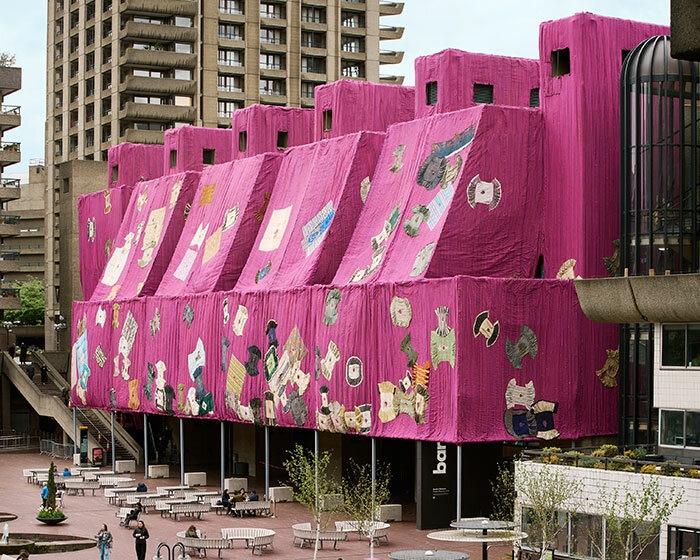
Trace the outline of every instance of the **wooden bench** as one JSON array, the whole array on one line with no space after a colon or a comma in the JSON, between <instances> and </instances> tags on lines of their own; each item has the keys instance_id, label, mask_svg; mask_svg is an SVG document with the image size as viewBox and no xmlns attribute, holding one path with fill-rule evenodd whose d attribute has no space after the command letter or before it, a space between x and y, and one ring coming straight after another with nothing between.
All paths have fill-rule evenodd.
<instances>
[{"instance_id":1,"label":"wooden bench","mask_svg":"<svg viewBox=\"0 0 700 560\"><path fill-rule=\"evenodd\" d=\"M222 528L221 531L222 538L228 539L231 543L230 547L233 548L233 543L237 540L244 540L246 548L252 548L252 554L262 554L263 550L268 548L272 549L275 533L272 529L252 528Z\"/></svg>"},{"instance_id":2,"label":"wooden bench","mask_svg":"<svg viewBox=\"0 0 700 560\"><path fill-rule=\"evenodd\" d=\"M118 510L120 511L115 512L115 516L120 520L119 525L125 527L129 527L131 521L126 522L126 518L133 508L123 507ZM137 518L138 521L138 515Z\"/></svg>"},{"instance_id":3,"label":"wooden bench","mask_svg":"<svg viewBox=\"0 0 700 560\"><path fill-rule=\"evenodd\" d=\"M216 502L220 502L220 497L213 497L210 499L211 509L215 511L216 515L226 514L226 509L224 505Z\"/></svg>"},{"instance_id":4,"label":"wooden bench","mask_svg":"<svg viewBox=\"0 0 700 560\"><path fill-rule=\"evenodd\" d=\"M250 513L251 512L257 516L257 511L269 516L270 514L271 503L267 501L241 501L233 503L232 512L242 515L246 512Z\"/></svg>"},{"instance_id":5,"label":"wooden bench","mask_svg":"<svg viewBox=\"0 0 700 560\"><path fill-rule=\"evenodd\" d=\"M67 480L65 484L67 493L68 492L69 494L72 490L77 495L79 491L81 495L85 495L85 490L91 490L94 497L95 493L95 490L99 489L99 481L95 480L82 481L78 480L74 481L69 481Z\"/></svg>"},{"instance_id":6,"label":"wooden bench","mask_svg":"<svg viewBox=\"0 0 700 560\"><path fill-rule=\"evenodd\" d=\"M343 531L348 533L353 532L358 532L358 541L363 536L374 541L378 546L382 537L388 544L388 533L390 526L389 524L379 521L373 522L373 527L371 522L365 522L361 528L357 521L338 521L334 523L337 531Z\"/></svg>"},{"instance_id":7,"label":"wooden bench","mask_svg":"<svg viewBox=\"0 0 700 560\"><path fill-rule=\"evenodd\" d=\"M154 494L132 493L125 496L127 505L134 505L138 502L140 502L143 508L143 512L147 513L148 508L156 506L157 502L165 500L165 496Z\"/></svg>"},{"instance_id":8,"label":"wooden bench","mask_svg":"<svg viewBox=\"0 0 700 560\"><path fill-rule=\"evenodd\" d=\"M299 541L300 548L304 548L305 544L311 546L315 543L317 536L316 530L312 528L310 522L292 525L293 533L293 545ZM324 542L332 542L334 549L338 550L340 541L347 541L348 536L347 532L337 530L333 531L321 530L318 535L318 541L322 550Z\"/></svg>"},{"instance_id":9,"label":"wooden bench","mask_svg":"<svg viewBox=\"0 0 700 560\"><path fill-rule=\"evenodd\" d=\"M184 531L176 534L178 541L186 547L198 552L203 551L206 557L206 550L218 550L218 555L221 559L221 550L229 548L231 542L224 538L205 538L186 537Z\"/></svg>"},{"instance_id":10,"label":"wooden bench","mask_svg":"<svg viewBox=\"0 0 700 560\"><path fill-rule=\"evenodd\" d=\"M210 511L210 503L177 503L175 504L171 504L170 508L170 512L174 517L177 522L179 515L189 516L193 517L196 515L198 519L201 519L202 514Z\"/></svg>"}]
</instances>

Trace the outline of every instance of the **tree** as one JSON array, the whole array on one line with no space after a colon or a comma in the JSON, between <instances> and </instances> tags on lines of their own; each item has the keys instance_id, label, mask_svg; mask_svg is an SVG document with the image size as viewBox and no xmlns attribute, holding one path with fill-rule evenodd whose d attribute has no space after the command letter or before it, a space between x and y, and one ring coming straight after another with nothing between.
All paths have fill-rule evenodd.
<instances>
[{"instance_id":1,"label":"tree","mask_svg":"<svg viewBox=\"0 0 700 560\"><path fill-rule=\"evenodd\" d=\"M638 560L647 547L655 540L659 533L660 526L667 522L672 513L683 502L683 488L671 485L669 490L662 490L657 479L652 475L638 475L641 486L638 490L631 490L627 484L621 491L617 488L610 492L601 491L598 501L605 524L605 560ZM602 544L600 539L591 539L598 554L602 554Z\"/></svg>"},{"instance_id":2,"label":"tree","mask_svg":"<svg viewBox=\"0 0 700 560\"><path fill-rule=\"evenodd\" d=\"M293 450L289 451L289 459L283 463L287 471L294 498L308 509L312 516L315 526L316 536L313 557L316 560L319 546L319 533L329 525L332 515L342 509L342 501L337 502L325 497L340 494L342 489L340 484L336 482L330 469L331 454L327 451L322 452L317 455L310 451L305 450L301 445L297 444Z\"/></svg>"},{"instance_id":3,"label":"tree","mask_svg":"<svg viewBox=\"0 0 700 560\"><path fill-rule=\"evenodd\" d=\"M8 67L12 66L16 63L16 59L15 55L5 52L0 52L0 67Z\"/></svg>"},{"instance_id":4,"label":"tree","mask_svg":"<svg viewBox=\"0 0 700 560\"><path fill-rule=\"evenodd\" d=\"M531 462L529 468L524 466L525 462L517 462L516 467L515 484L522 504L530 509L531 536L535 539L540 538L540 559L544 558L549 548L553 546L558 534L565 526L558 514L561 510L576 511L578 498L581 494L584 484L578 479L568 476L558 468L553 466L543 466L535 469Z\"/></svg>"},{"instance_id":5,"label":"tree","mask_svg":"<svg viewBox=\"0 0 700 560\"><path fill-rule=\"evenodd\" d=\"M370 541L370 558L374 558L374 538L376 510L380 506L388 502L390 497L389 485L390 479L390 474L388 466L383 464L377 465L374 482L374 492L373 487L371 466L367 464L360 465L351 459L348 468L348 477L342 481L343 497L343 509L356 523L358 531L368 536Z\"/></svg>"},{"instance_id":6,"label":"tree","mask_svg":"<svg viewBox=\"0 0 700 560\"><path fill-rule=\"evenodd\" d=\"M52 510L56 510L56 488L54 476L54 471L55 467L53 461L51 461L48 476L47 488L48 490L46 501L46 509Z\"/></svg>"},{"instance_id":7,"label":"tree","mask_svg":"<svg viewBox=\"0 0 700 560\"><path fill-rule=\"evenodd\" d=\"M6 321L19 321L19 324L29 326L42 325L44 321L44 285L42 281L35 278L25 281L17 283L14 285L20 289L21 306L19 310L12 310L4 312Z\"/></svg>"},{"instance_id":8,"label":"tree","mask_svg":"<svg viewBox=\"0 0 700 560\"><path fill-rule=\"evenodd\" d=\"M493 511L493 520L512 521L514 517L515 489L514 476L509 463L500 463L497 468L497 473L495 479L490 481L493 497L492 507Z\"/></svg>"}]
</instances>

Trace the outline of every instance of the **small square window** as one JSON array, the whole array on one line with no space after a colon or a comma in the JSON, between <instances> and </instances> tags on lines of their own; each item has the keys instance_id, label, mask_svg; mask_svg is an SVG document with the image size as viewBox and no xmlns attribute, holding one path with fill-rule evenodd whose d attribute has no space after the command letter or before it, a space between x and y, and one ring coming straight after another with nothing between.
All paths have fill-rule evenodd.
<instances>
[{"instance_id":1,"label":"small square window","mask_svg":"<svg viewBox=\"0 0 700 560\"><path fill-rule=\"evenodd\" d=\"M540 107L539 88L533 88L530 90L529 105L531 107Z\"/></svg>"},{"instance_id":2,"label":"small square window","mask_svg":"<svg viewBox=\"0 0 700 560\"><path fill-rule=\"evenodd\" d=\"M327 110L323 111L323 131L330 131L332 128L332 110Z\"/></svg>"},{"instance_id":3,"label":"small square window","mask_svg":"<svg viewBox=\"0 0 700 560\"><path fill-rule=\"evenodd\" d=\"M240 131L239 134L239 142L238 146L239 152L245 152L247 149L247 131Z\"/></svg>"},{"instance_id":4,"label":"small square window","mask_svg":"<svg viewBox=\"0 0 700 560\"><path fill-rule=\"evenodd\" d=\"M116 183L118 180L118 165L114 165L116 166L112 166L111 173L111 179L112 183Z\"/></svg>"},{"instance_id":5,"label":"small square window","mask_svg":"<svg viewBox=\"0 0 700 560\"><path fill-rule=\"evenodd\" d=\"M568 48L558 50L551 51L551 63L552 77L555 77L570 74L570 53Z\"/></svg>"},{"instance_id":6,"label":"small square window","mask_svg":"<svg viewBox=\"0 0 700 560\"><path fill-rule=\"evenodd\" d=\"M203 149L203 164L206 165L214 165L215 163L215 149Z\"/></svg>"},{"instance_id":7,"label":"small square window","mask_svg":"<svg viewBox=\"0 0 700 560\"><path fill-rule=\"evenodd\" d=\"M277 136L277 149L283 150L287 148L288 146L288 132L286 131L278 131Z\"/></svg>"},{"instance_id":8,"label":"small square window","mask_svg":"<svg viewBox=\"0 0 700 560\"><path fill-rule=\"evenodd\" d=\"M426 82L426 105L436 105L437 103L438 86L437 81Z\"/></svg>"},{"instance_id":9,"label":"small square window","mask_svg":"<svg viewBox=\"0 0 700 560\"><path fill-rule=\"evenodd\" d=\"M175 168L177 164L177 150L171 150L170 153L170 168Z\"/></svg>"},{"instance_id":10,"label":"small square window","mask_svg":"<svg viewBox=\"0 0 700 560\"><path fill-rule=\"evenodd\" d=\"M474 103L479 104L493 104L493 85L489 84L479 84L475 83L474 86L473 99Z\"/></svg>"}]
</instances>

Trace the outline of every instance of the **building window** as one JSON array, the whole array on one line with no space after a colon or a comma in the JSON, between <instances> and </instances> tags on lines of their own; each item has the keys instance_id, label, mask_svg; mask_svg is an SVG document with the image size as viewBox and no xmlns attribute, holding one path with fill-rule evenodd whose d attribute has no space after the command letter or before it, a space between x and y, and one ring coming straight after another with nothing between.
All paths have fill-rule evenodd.
<instances>
[{"instance_id":1,"label":"building window","mask_svg":"<svg viewBox=\"0 0 700 560\"><path fill-rule=\"evenodd\" d=\"M558 50L551 51L551 63L552 77L555 77L570 74L570 59L569 48Z\"/></svg>"},{"instance_id":2,"label":"building window","mask_svg":"<svg viewBox=\"0 0 700 560\"><path fill-rule=\"evenodd\" d=\"M69 117L70 128L72 128L78 125L79 119L79 117L78 110L76 109L71 111L70 110Z\"/></svg>"},{"instance_id":3,"label":"building window","mask_svg":"<svg viewBox=\"0 0 700 560\"><path fill-rule=\"evenodd\" d=\"M700 448L700 411L682 410L660 410L660 425L659 445L673 446L678 447L691 447Z\"/></svg>"},{"instance_id":4,"label":"building window","mask_svg":"<svg viewBox=\"0 0 700 560\"><path fill-rule=\"evenodd\" d=\"M106 123L108 124L103 125L101 131L101 140L103 143L106 142L110 142L111 140L111 123Z\"/></svg>"},{"instance_id":5,"label":"building window","mask_svg":"<svg viewBox=\"0 0 700 560\"><path fill-rule=\"evenodd\" d=\"M319 82L301 81L301 97L304 98L313 99L315 96L315 87L322 84L324 82Z\"/></svg>"},{"instance_id":6,"label":"building window","mask_svg":"<svg viewBox=\"0 0 700 560\"><path fill-rule=\"evenodd\" d=\"M332 110L324 110L323 113L323 130L324 132L329 131L332 129Z\"/></svg>"},{"instance_id":7,"label":"building window","mask_svg":"<svg viewBox=\"0 0 700 560\"><path fill-rule=\"evenodd\" d=\"M302 31L301 36L301 46L311 48L326 48L326 36L325 32L309 31Z\"/></svg>"},{"instance_id":8,"label":"building window","mask_svg":"<svg viewBox=\"0 0 700 560\"><path fill-rule=\"evenodd\" d=\"M80 11L76 10L70 14L70 27L71 29L77 27L79 24L79 12Z\"/></svg>"},{"instance_id":9,"label":"building window","mask_svg":"<svg viewBox=\"0 0 700 560\"><path fill-rule=\"evenodd\" d=\"M139 77L162 78L164 77L162 71L153 70L137 69L133 69L133 75Z\"/></svg>"},{"instance_id":10,"label":"building window","mask_svg":"<svg viewBox=\"0 0 700 560\"><path fill-rule=\"evenodd\" d=\"M175 16L173 21L175 26L180 27L185 27L189 28L193 27L193 21L191 17L179 16Z\"/></svg>"},{"instance_id":11,"label":"building window","mask_svg":"<svg viewBox=\"0 0 700 560\"><path fill-rule=\"evenodd\" d=\"M90 77L92 78L88 78L85 82L85 97L89 97L93 95L94 95L95 88L94 83L94 77Z\"/></svg>"},{"instance_id":12,"label":"building window","mask_svg":"<svg viewBox=\"0 0 700 560\"><path fill-rule=\"evenodd\" d=\"M700 530L687 528L683 527L669 526L668 539L668 549L667 556L668 560L677 560L690 557L697 556L700 549Z\"/></svg>"},{"instance_id":13,"label":"building window","mask_svg":"<svg viewBox=\"0 0 700 560\"><path fill-rule=\"evenodd\" d=\"M164 131L168 128L165 124L161 123L145 122L136 122L132 123L133 129L138 130Z\"/></svg>"},{"instance_id":14,"label":"building window","mask_svg":"<svg viewBox=\"0 0 700 560\"><path fill-rule=\"evenodd\" d=\"M79 64L78 60L73 60L70 64L70 77L73 78L77 76L79 71Z\"/></svg>"},{"instance_id":15,"label":"building window","mask_svg":"<svg viewBox=\"0 0 700 560\"><path fill-rule=\"evenodd\" d=\"M286 131L278 131L277 136L277 149L282 150L286 149L288 146L288 132Z\"/></svg>"},{"instance_id":16,"label":"building window","mask_svg":"<svg viewBox=\"0 0 700 560\"><path fill-rule=\"evenodd\" d=\"M78 35L75 35L70 38L70 53L73 53L77 51L79 47L79 39Z\"/></svg>"},{"instance_id":17,"label":"building window","mask_svg":"<svg viewBox=\"0 0 700 560\"><path fill-rule=\"evenodd\" d=\"M169 158L170 168L175 168L177 164L177 150L170 150Z\"/></svg>"},{"instance_id":18,"label":"building window","mask_svg":"<svg viewBox=\"0 0 700 560\"><path fill-rule=\"evenodd\" d=\"M437 103L438 89L438 85L437 81L426 82L426 105L436 105Z\"/></svg>"},{"instance_id":19,"label":"building window","mask_svg":"<svg viewBox=\"0 0 700 560\"><path fill-rule=\"evenodd\" d=\"M160 97L156 96L134 96L133 99L134 102L140 104L153 104L157 105L166 104L164 99Z\"/></svg>"},{"instance_id":20,"label":"building window","mask_svg":"<svg viewBox=\"0 0 700 560\"><path fill-rule=\"evenodd\" d=\"M173 99L174 99L174 106L188 107L192 106L192 98L189 96L179 96L175 95ZM170 103L165 97L163 102L170 105Z\"/></svg>"},{"instance_id":21,"label":"building window","mask_svg":"<svg viewBox=\"0 0 700 560\"><path fill-rule=\"evenodd\" d=\"M57 35L59 35L63 33L64 27L63 22L63 18L58 18L55 23L55 30Z\"/></svg>"},{"instance_id":22,"label":"building window","mask_svg":"<svg viewBox=\"0 0 700 560\"><path fill-rule=\"evenodd\" d=\"M93 26L89 28L88 28L85 33L85 40L86 46L90 46L90 45L94 44L95 38L95 27Z\"/></svg>"},{"instance_id":23,"label":"building window","mask_svg":"<svg viewBox=\"0 0 700 560\"><path fill-rule=\"evenodd\" d=\"M105 65L110 63L112 59L112 52L111 45L109 45L102 48L102 64Z\"/></svg>"},{"instance_id":24,"label":"building window","mask_svg":"<svg viewBox=\"0 0 700 560\"><path fill-rule=\"evenodd\" d=\"M90 122L94 120L94 103L90 103L85 105L85 120L86 122Z\"/></svg>"},{"instance_id":25,"label":"building window","mask_svg":"<svg viewBox=\"0 0 700 560\"><path fill-rule=\"evenodd\" d=\"M283 29L268 28L260 27L260 40L262 43L275 44L285 44L285 35Z\"/></svg>"},{"instance_id":26,"label":"building window","mask_svg":"<svg viewBox=\"0 0 700 560\"><path fill-rule=\"evenodd\" d=\"M114 165L111 169L111 182L115 184L118 180L118 165Z\"/></svg>"},{"instance_id":27,"label":"building window","mask_svg":"<svg viewBox=\"0 0 700 560\"><path fill-rule=\"evenodd\" d=\"M108 19L104 20L102 24L102 38L106 38L112 35L112 22L111 18Z\"/></svg>"},{"instance_id":28,"label":"building window","mask_svg":"<svg viewBox=\"0 0 700 560\"><path fill-rule=\"evenodd\" d=\"M243 51L239 50L227 49L220 48L218 51L218 64L228 66L236 66L238 67L243 66Z\"/></svg>"},{"instance_id":29,"label":"building window","mask_svg":"<svg viewBox=\"0 0 700 560\"><path fill-rule=\"evenodd\" d=\"M87 21L94 19L95 15L95 2L93 1L86 5L86 17Z\"/></svg>"},{"instance_id":30,"label":"building window","mask_svg":"<svg viewBox=\"0 0 700 560\"><path fill-rule=\"evenodd\" d=\"M174 69L173 72L173 77L174 79L183 80L192 80L192 71L188 69Z\"/></svg>"},{"instance_id":31,"label":"building window","mask_svg":"<svg viewBox=\"0 0 700 560\"><path fill-rule=\"evenodd\" d=\"M215 149L203 149L202 153L203 161L203 165L215 165Z\"/></svg>"},{"instance_id":32,"label":"building window","mask_svg":"<svg viewBox=\"0 0 700 560\"><path fill-rule=\"evenodd\" d=\"M88 147L93 147L94 145L94 129L90 129L86 131L85 136L85 146Z\"/></svg>"},{"instance_id":33,"label":"building window","mask_svg":"<svg viewBox=\"0 0 700 560\"><path fill-rule=\"evenodd\" d=\"M479 104L493 104L493 85L489 84L480 84L474 83L473 99L474 103Z\"/></svg>"},{"instance_id":34,"label":"building window","mask_svg":"<svg viewBox=\"0 0 700 560\"><path fill-rule=\"evenodd\" d=\"M56 54L56 59L59 60L63 58L63 44L64 43L60 42L55 45Z\"/></svg>"},{"instance_id":35,"label":"building window","mask_svg":"<svg viewBox=\"0 0 700 560\"><path fill-rule=\"evenodd\" d=\"M356 28L365 28L365 23L364 14L357 12L345 11L341 11L341 24L343 27Z\"/></svg>"},{"instance_id":36,"label":"building window","mask_svg":"<svg viewBox=\"0 0 700 560\"><path fill-rule=\"evenodd\" d=\"M244 40L243 26L238 24L224 23L219 23L218 30L219 28L218 34L219 38L231 40L236 40L240 41Z\"/></svg>"},{"instance_id":37,"label":"building window","mask_svg":"<svg viewBox=\"0 0 700 560\"><path fill-rule=\"evenodd\" d=\"M532 88L530 91L529 102L529 106L532 107L539 107L540 105L539 88Z\"/></svg>"},{"instance_id":38,"label":"building window","mask_svg":"<svg viewBox=\"0 0 700 560\"><path fill-rule=\"evenodd\" d=\"M61 157L63 154L63 145L62 140L58 140L54 142L54 152L56 157Z\"/></svg>"},{"instance_id":39,"label":"building window","mask_svg":"<svg viewBox=\"0 0 700 560\"><path fill-rule=\"evenodd\" d=\"M322 74L326 74L326 59L323 57L301 56L301 71L304 72Z\"/></svg>"},{"instance_id":40,"label":"building window","mask_svg":"<svg viewBox=\"0 0 700 560\"><path fill-rule=\"evenodd\" d=\"M662 366L679 367L700 367L700 324L671 324L673 325L662 325Z\"/></svg>"},{"instance_id":41,"label":"building window","mask_svg":"<svg viewBox=\"0 0 700 560\"><path fill-rule=\"evenodd\" d=\"M78 148L78 136L76 135L71 135L69 138L69 151L72 152L76 152Z\"/></svg>"},{"instance_id":42,"label":"building window","mask_svg":"<svg viewBox=\"0 0 700 560\"><path fill-rule=\"evenodd\" d=\"M219 9L220 13L240 15L244 14L243 0L219 0Z\"/></svg>"},{"instance_id":43,"label":"building window","mask_svg":"<svg viewBox=\"0 0 700 560\"><path fill-rule=\"evenodd\" d=\"M239 152L245 152L247 149L247 131L240 131L239 133L239 137L238 148Z\"/></svg>"},{"instance_id":44,"label":"building window","mask_svg":"<svg viewBox=\"0 0 700 560\"><path fill-rule=\"evenodd\" d=\"M341 36L341 50L345 52L349 52L356 53L364 52L364 40L358 37Z\"/></svg>"},{"instance_id":45,"label":"building window","mask_svg":"<svg viewBox=\"0 0 700 560\"><path fill-rule=\"evenodd\" d=\"M284 55L279 54L267 53L260 53L260 68L270 70L283 70L285 67L285 60ZM302 59L303 62L303 56Z\"/></svg>"},{"instance_id":46,"label":"building window","mask_svg":"<svg viewBox=\"0 0 700 560\"><path fill-rule=\"evenodd\" d=\"M112 84L111 77L111 70L105 71L107 72L102 73L102 90L106 90L111 88Z\"/></svg>"},{"instance_id":47,"label":"building window","mask_svg":"<svg viewBox=\"0 0 700 560\"><path fill-rule=\"evenodd\" d=\"M85 60L85 71L88 72L94 70L94 62L95 58L94 56L94 52L91 52L86 55Z\"/></svg>"},{"instance_id":48,"label":"building window","mask_svg":"<svg viewBox=\"0 0 700 560\"><path fill-rule=\"evenodd\" d=\"M280 19L284 19L286 16L284 6L279 4L267 2L260 2L260 17L269 18Z\"/></svg>"},{"instance_id":49,"label":"building window","mask_svg":"<svg viewBox=\"0 0 700 560\"><path fill-rule=\"evenodd\" d=\"M60 91L55 94L56 108L60 108L63 107L63 93L64 92Z\"/></svg>"},{"instance_id":50,"label":"building window","mask_svg":"<svg viewBox=\"0 0 700 560\"><path fill-rule=\"evenodd\" d=\"M62 84L63 82L63 68L64 67L60 66L55 70L55 76L56 84Z\"/></svg>"},{"instance_id":51,"label":"building window","mask_svg":"<svg viewBox=\"0 0 700 560\"><path fill-rule=\"evenodd\" d=\"M236 101L218 100L218 118L231 118L235 110L240 109L242 106L241 102Z\"/></svg>"},{"instance_id":52,"label":"building window","mask_svg":"<svg viewBox=\"0 0 700 560\"><path fill-rule=\"evenodd\" d=\"M365 76L364 67L364 62L343 60L341 62L341 75L345 77L357 78L361 78Z\"/></svg>"},{"instance_id":53,"label":"building window","mask_svg":"<svg viewBox=\"0 0 700 560\"><path fill-rule=\"evenodd\" d=\"M322 23L326 23L326 12L325 8L319 7L315 7L303 6L301 9L301 21L304 22Z\"/></svg>"},{"instance_id":54,"label":"building window","mask_svg":"<svg viewBox=\"0 0 700 560\"><path fill-rule=\"evenodd\" d=\"M263 95L279 95L277 96L285 95L285 81L280 79L268 79L260 78L260 94Z\"/></svg>"},{"instance_id":55,"label":"building window","mask_svg":"<svg viewBox=\"0 0 700 560\"><path fill-rule=\"evenodd\" d=\"M71 104L77 102L79 98L79 91L78 84L76 84L70 87L70 102Z\"/></svg>"},{"instance_id":56,"label":"building window","mask_svg":"<svg viewBox=\"0 0 700 560\"><path fill-rule=\"evenodd\" d=\"M189 43L175 43L174 47L174 51L177 53L186 54L192 54L193 52L193 45Z\"/></svg>"},{"instance_id":57,"label":"building window","mask_svg":"<svg viewBox=\"0 0 700 560\"><path fill-rule=\"evenodd\" d=\"M62 116L58 116L54 118L55 122L55 132L62 132L63 128L63 118Z\"/></svg>"},{"instance_id":58,"label":"building window","mask_svg":"<svg viewBox=\"0 0 700 560\"><path fill-rule=\"evenodd\" d=\"M102 108L101 112L102 116L107 116L111 115L111 96L107 98L102 100Z\"/></svg>"},{"instance_id":59,"label":"building window","mask_svg":"<svg viewBox=\"0 0 700 560\"><path fill-rule=\"evenodd\" d=\"M218 74L218 90L228 92L240 93L244 91L244 78L241 76L228 75L222 74Z\"/></svg>"}]
</instances>

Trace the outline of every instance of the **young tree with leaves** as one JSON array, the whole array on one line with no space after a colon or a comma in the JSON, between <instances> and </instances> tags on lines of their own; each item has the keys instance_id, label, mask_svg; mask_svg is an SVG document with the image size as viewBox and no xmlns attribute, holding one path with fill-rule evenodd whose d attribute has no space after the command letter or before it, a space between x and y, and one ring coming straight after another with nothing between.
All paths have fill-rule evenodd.
<instances>
[{"instance_id":1,"label":"young tree with leaves","mask_svg":"<svg viewBox=\"0 0 700 560\"><path fill-rule=\"evenodd\" d=\"M15 55L5 52L0 52L0 67L10 67L15 65L16 59Z\"/></svg>"},{"instance_id":2,"label":"young tree with leaves","mask_svg":"<svg viewBox=\"0 0 700 560\"><path fill-rule=\"evenodd\" d=\"M497 473L495 479L490 481L493 498L492 506L493 512L492 518L496 520L507 521L513 521L514 515L515 492L514 475L511 469L511 463L500 463L497 468Z\"/></svg>"},{"instance_id":3,"label":"young tree with leaves","mask_svg":"<svg viewBox=\"0 0 700 560\"><path fill-rule=\"evenodd\" d=\"M327 451L322 452L317 455L298 444L289 453L289 458L283 464L287 471L294 498L308 509L314 520L316 535L313 557L316 560L319 546L319 533L330 524L332 515L340 511L343 505L342 501L337 501L323 498L327 496L341 493L341 486L334 478L330 468L331 454Z\"/></svg>"},{"instance_id":4,"label":"young tree with leaves","mask_svg":"<svg viewBox=\"0 0 700 560\"><path fill-rule=\"evenodd\" d=\"M20 288L21 305L19 310L9 310L5 312L5 319L8 321L19 321L19 325L30 326L42 325L44 321L44 283L40 280L35 278L27 281L17 282L14 287Z\"/></svg>"}]
</instances>

